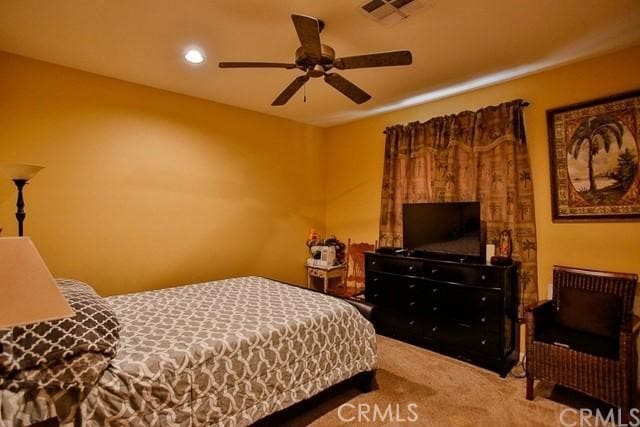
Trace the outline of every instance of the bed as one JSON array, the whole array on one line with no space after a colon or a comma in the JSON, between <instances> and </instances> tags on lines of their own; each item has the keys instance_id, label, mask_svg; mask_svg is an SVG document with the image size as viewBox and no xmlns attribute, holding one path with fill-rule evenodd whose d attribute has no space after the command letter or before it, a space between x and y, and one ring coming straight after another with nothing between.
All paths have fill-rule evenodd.
<instances>
[{"instance_id":1,"label":"bed","mask_svg":"<svg viewBox=\"0 0 640 427\"><path fill-rule=\"evenodd\" d=\"M50 393L50 400L21 391L0 390L0 425L27 425L55 411L64 421L89 426L238 426L247 425L308 398L331 386L361 374L374 372L377 366L375 335L372 325L349 303L333 297L260 277L243 277L199 284L105 298L120 323L118 346L113 358L92 387L83 390L81 399L70 398L67 392Z\"/></svg>"}]
</instances>

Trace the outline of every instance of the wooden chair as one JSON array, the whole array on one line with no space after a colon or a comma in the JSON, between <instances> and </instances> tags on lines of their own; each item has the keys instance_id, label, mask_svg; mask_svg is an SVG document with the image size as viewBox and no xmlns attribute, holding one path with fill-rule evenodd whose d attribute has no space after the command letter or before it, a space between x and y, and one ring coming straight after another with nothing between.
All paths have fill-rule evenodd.
<instances>
[{"instance_id":1,"label":"wooden chair","mask_svg":"<svg viewBox=\"0 0 640 427\"><path fill-rule=\"evenodd\" d=\"M526 316L527 339L526 354L527 381L526 396L528 400L534 399L534 379L541 379L574 389L619 408L628 416L630 409L635 405L637 360L636 341L640 325L639 318L633 315L633 306L638 275L553 266L553 300L541 302L527 309ZM584 323L581 318L587 319L591 324Z\"/></svg>"},{"instance_id":2,"label":"wooden chair","mask_svg":"<svg viewBox=\"0 0 640 427\"><path fill-rule=\"evenodd\" d=\"M346 258L346 270L344 283L347 288L352 287L360 290L364 290L364 281L365 261L364 252L373 251L377 248L377 239L374 244L368 243L351 243L351 239L348 238Z\"/></svg>"}]
</instances>

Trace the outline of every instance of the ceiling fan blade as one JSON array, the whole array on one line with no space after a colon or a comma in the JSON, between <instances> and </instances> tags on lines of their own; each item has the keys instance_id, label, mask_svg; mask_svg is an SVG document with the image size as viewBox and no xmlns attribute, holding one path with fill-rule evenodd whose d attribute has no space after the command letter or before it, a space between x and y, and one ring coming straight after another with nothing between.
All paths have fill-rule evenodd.
<instances>
[{"instance_id":1,"label":"ceiling fan blade","mask_svg":"<svg viewBox=\"0 0 640 427\"><path fill-rule=\"evenodd\" d=\"M410 51L404 50L402 51L397 51L369 54L339 58L335 59L335 67L342 70L347 69L393 66L408 65L412 64L412 55Z\"/></svg>"},{"instance_id":2,"label":"ceiling fan blade","mask_svg":"<svg viewBox=\"0 0 640 427\"><path fill-rule=\"evenodd\" d=\"M291 97L309 80L309 75L301 75L295 79L289 84L271 104L273 106L280 106L286 104Z\"/></svg>"},{"instance_id":3,"label":"ceiling fan blade","mask_svg":"<svg viewBox=\"0 0 640 427\"><path fill-rule=\"evenodd\" d=\"M258 62L219 62L219 68L279 68L292 69L296 68L296 64L284 63Z\"/></svg>"},{"instance_id":4,"label":"ceiling fan blade","mask_svg":"<svg viewBox=\"0 0 640 427\"><path fill-rule=\"evenodd\" d=\"M320 25L317 19L309 16L292 14L291 17L304 52L312 61L320 61L322 57L321 51L320 32Z\"/></svg>"},{"instance_id":5,"label":"ceiling fan blade","mask_svg":"<svg viewBox=\"0 0 640 427\"><path fill-rule=\"evenodd\" d=\"M329 84L356 103L361 104L371 99L371 96L365 92L357 86L346 79L340 75L333 73L325 74L324 80Z\"/></svg>"}]
</instances>

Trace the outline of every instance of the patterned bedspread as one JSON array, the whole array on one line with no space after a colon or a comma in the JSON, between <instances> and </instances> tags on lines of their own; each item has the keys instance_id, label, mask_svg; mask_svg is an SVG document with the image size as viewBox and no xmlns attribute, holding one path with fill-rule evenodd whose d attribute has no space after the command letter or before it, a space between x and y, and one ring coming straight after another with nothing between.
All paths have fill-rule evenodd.
<instances>
[{"instance_id":1,"label":"patterned bedspread","mask_svg":"<svg viewBox=\"0 0 640 427\"><path fill-rule=\"evenodd\" d=\"M360 372L375 369L377 364L374 328L349 304L338 299L259 277L244 277L207 283L113 297L108 298L122 325L120 347L114 360L81 406L82 420L89 426L224 426L247 425L274 412L287 407Z\"/></svg>"}]
</instances>

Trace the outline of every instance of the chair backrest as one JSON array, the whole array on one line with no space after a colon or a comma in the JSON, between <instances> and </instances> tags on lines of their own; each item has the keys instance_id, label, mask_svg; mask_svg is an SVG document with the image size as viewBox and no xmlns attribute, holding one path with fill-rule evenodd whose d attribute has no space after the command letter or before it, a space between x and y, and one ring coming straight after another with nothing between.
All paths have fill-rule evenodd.
<instances>
[{"instance_id":1,"label":"chair backrest","mask_svg":"<svg viewBox=\"0 0 640 427\"><path fill-rule=\"evenodd\" d=\"M591 292L614 294L622 299L622 325L627 328L631 325L636 286L639 278L636 274L620 273L575 268L560 266L553 266L553 303L557 308L560 292L560 288L566 287L579 289Z\"/></svg>"},{"instance_id":2,"label":"chair backrest","mask_svg":"<svg viewBox=\"0 0 640 427\"><path fill-rule=\"evenodd\" d=\"M368 251L372 251L376 250L377 240L375 244L367 243L351 243L350 238L348 241L346 262L347 266L346 279L347 285L353 285L358 287L364 284L364 266L365 260L364 253Z\"/></svg>"}]
</instances>

